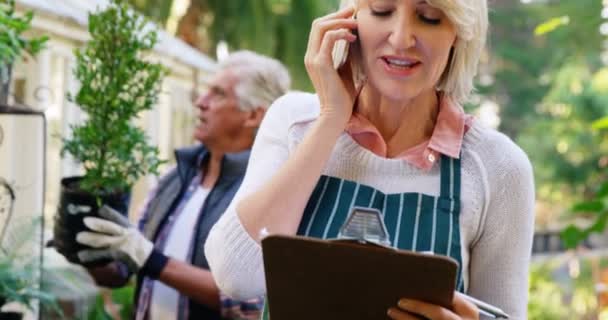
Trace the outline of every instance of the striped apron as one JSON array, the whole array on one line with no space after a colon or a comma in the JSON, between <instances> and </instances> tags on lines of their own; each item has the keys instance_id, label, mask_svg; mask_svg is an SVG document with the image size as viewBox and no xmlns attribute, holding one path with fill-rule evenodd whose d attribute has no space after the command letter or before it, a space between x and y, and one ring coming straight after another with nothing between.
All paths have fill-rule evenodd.
<instances>
[{"instance_id":1,"label":"striped apron","mask_svg":"<svg viewBox=\"0 0 608 320\"><path fill-rule=\"evenodd\" d=\"M462 270L459 218L460 212L461 160L441 155L440 192L439 197L416 193L386 194L369 186L346 180L322 175L306 206L298 231L298 235L327 239L336 238L340 229L354 206L372 208L380 211L390 237L391 245L397 249L416 251L431 251L437 254L451 257L457 261L459 266L457 274L457 289L462 292L464 288L462 276ZM266 303L261 319L268 320L268 308Z\"/></svg>"}]
</instances>

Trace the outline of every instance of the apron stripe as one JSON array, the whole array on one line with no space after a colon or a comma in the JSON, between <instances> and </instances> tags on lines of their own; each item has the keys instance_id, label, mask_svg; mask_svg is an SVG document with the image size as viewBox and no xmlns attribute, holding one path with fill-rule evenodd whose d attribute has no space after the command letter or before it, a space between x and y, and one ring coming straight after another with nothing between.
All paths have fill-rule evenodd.
<instances>
[{"instance_id":1,"label":"apron stripe","mask_svg":"<svg viewBox=\"0 0 608 320\"><path fill-rule=\"evenodd\" d=\"M455 181L454 176L455 178L454 171L454 161L456 161L452 158L450 158L450 199L454 199L454 193ZM452 210L453 212L453 207Z\"/></svg>"},{"instance_id":2,"label":"apron stripe","mask_svg":"<svg viewBox=\"0 0 608 320\"><path fill-rule=\"evenodd\" d=\"M377 190L375 189L373 189L373 191L372 196L368 205L366 206L369 208L373 208L373 205L377 194Z\"/></svg>"},{"instance_id":3,"label":"apron stripe","mask_svg":"<svg viewBox=\"0 0 608 320\"><path fill-rule=\"evenodd\" d=\"M450 158L443 156L441 157L440 166L440 197L445 197L449 195L450 193L451 187L450 189L452 175L451 174L450 167L448 161L450 161Z\"/></svg>"},{"instance_id":4,"label":"apron stripe","mask_svg":"<svg viewBox=\"0 0 608 320\"><path fill-rule=\"evenodd\" d=\"M358 193L357 197L355 201L355 206L368 207L372 197L373 197L373 190L370 186L360 185L360 189Z\"/></svg>"},{"instance_id":5,"label":"apron stripe","mask_svg":"<svg viewBox=\"0 0 608 320\"><path fill-rule=\"evenodd\" d=\"M395 240L394 242L395 235L397 231L397 222L399 215L399 209L401 205L401 195L397 194L392 194L385 197L386 201L386 205L384 209L384 214L383 219L385 223L389 237L390 245L394 247Z\"/></svg>"},{"instance_id":6,"label":"apron stripe","mask_svg":"<svg viewBox=\"0 0 608 320\"><path fill-rule=\"evenodd\" d=\"M432 243L431 245L432 240L433 218L433 209L434 197L427 195L422 194L421 197L420 208L420 212L418 222L417 240L415 249L418 251L431 251Z\"/></svg>"},{"instance_id":7,"label":"apron stripe","mask_svg":"<svg viewBox=\"0 0 608 320\"><path fill-rule=\"evenodd\" d=\"M265 298L264 307L263 305L261 320L269 320L269 311L267 299L267 295Z\"/></svg>"},{"instance_id":8,"label":"apron stripe","mask_svg":"<svg viewBox=\"0 0 608 320\"><path fill-rule=\"evenodd\" d=\"M336 238L342 226L346 220L351 211L358 193L359 188L359 184L349 181L345 181L342 190L342 195L331 226L325 238Z\"/></svg>"},{"instance_id":9,"label":"apron stripe","mask_svg":"<svg viewBox=\"0 0 608 320\"><path fill-rule=\"evenodd\" d=\"M317 200L317 202L314 210L308 224L308 227L306 228L305 235L309 235L310 234L310 230L315 219L319 208L322 202L324 194L325 194L330 179L328 177L325 181L323 188Z\"/></svg>"},{"instance_id":10,"label":"apron stripe","mask_svg":"<svg viewBox=\"0 0 608 320\"><path fill-rule=\"evenodd\" d=\"M388 196L384 196L384 201L382 206L381 215L384 221L385 214L385 211L387 211L387 208Z\"/></svg>"},{"instance_id":11,"label":"apron stripe","mask_svg":"<svg viewBox=\"0 0 608 320\"><path fill-rule=\"evenodd\" d=\"M450 215L449 220L449 226L448 239L447 252L447 256L451 256L452 239L453 235L453 221L452 217L453 213L453 201L451 207L449 214Z\"/></svg>"},{"instance_id":12,"label":"apron stripe","mask_svg":"<svg viewBox=\"0 0 608 320\"><path fill-rule=\"evenodd\" d=\"M412 251L416 251L417 244L418 230L419 225L420 213L422 205L422 196L423 195L419 194L417 196L417 200L416 213L414 227L412 241Z\"/></svg>"},{"instance_id":13,"label":"apron stripe","mask_svg":"<svg viewBox=\"0 0 608 320\"><path fill-rule=\"evenodd\" d=\"M454 174L453 165L453 159L449 159L450 175L450 192L449 196L450 202L449 220L450 222L449 226L448 241L447 252L447 256L451 256L452 243L453 231L453 220L454 208L453 193L454 189L453 178ZM443 158L446 159L448 158Z\"/></svg>"},{"instance_id":14,"label":"apron stripe","mask_svg":"<svg viewBox=\"0 0 608 320\"><path fill-rule=\"evenodd\" d=\"M434 196L433 201L433 216L432 225L431 240L431 244L430 251L435 252L436 231L437 227L437 208L438 198Z\"/></svg>"},{"instance_id":15,"label":"apron stripe","mask_svg":"<svg viewBox=\"0 0 608 320\"><path fill-rule=\"evenodd\" d=\"M356 199L357 199L360 187L360 184L357 183L355 187L355 191L354 191L352 199L350 204L349 207L348 213L350 213L350 212L354 206Z\"/></svg>"},{"instance_id":16,"label":"apron stripe","mask_svg":"<svg viewBox=\"0 0 608 320\"><path fill-rule=\"evenodd\" d=\"M337 199L334 203L331 214L324 230L322 238L326 240L328 232L332 224L334 219L334 217L338 208L339 200L341 199ZM342 195L342 189L344 184L344 180L340 180L340 183L338 191L338 196Z\"/></svg>"},{"instance_id":17,"label":"apron stripe","mask_svg":"<svg viewBox=\"0 0 608 320\"><path fill-rule=\"evenodd\" d=\"M393 247L398 248L398 244L400 233L400 231L402 228L401 224L403 213L404 204L403 206L404 198L404 194L400 194L399 211L397 220L395 236L393 243Z\"/></svg>"},{"instance_id":18,"label":"apron stripe","mask_svg":"<svg viewBox=\"0 0 608 320\"><path fill-rule=\"evenodd\" d=\"M416 217L416 213L418 209L418 194L410 193L405 193L404 196L403 212L401 216L400 231L400 238L398 243L398 248L408 250L412 250L412 240L414 235L415 221Z\"/></svg>"}]
</instances>

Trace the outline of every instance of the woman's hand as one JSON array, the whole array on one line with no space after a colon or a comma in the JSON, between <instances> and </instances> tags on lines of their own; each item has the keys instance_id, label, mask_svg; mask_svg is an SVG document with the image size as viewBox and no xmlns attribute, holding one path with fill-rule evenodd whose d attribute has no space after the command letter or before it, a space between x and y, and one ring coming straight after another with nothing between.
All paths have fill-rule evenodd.
<instances>
[{"instance_id":1,"label":"woman's hand","mask_svg":"<svg viewBox=\"0 0 608 320\"><path fill-rule=\"evenodd\" d=\"M352 17L355 10L352 6L317 19L313 22L305 58L305 66L321 103L320 117L343 129L351 117L356 93L349 62L341 68L336 71L333 66L332 52L335 42L339 40L345 40L352 43L358 38L350 31L357 28L357 22Z\"/></svg>"},{"instance_id":2,"label":"woman's hand","mask_svg":"<svg viewBox=\"0 0 608 320\"><path fill-rule=\"evenodd\" d=\"M398 320L417 320L421 319L420 315L426 319L437 320L475 320L479 319L479 310L475 305L464 299L460 293L456 292L453 299L453 309L451 310L435 305L419 301L407 299L401 299L398 303L398 307L388 309L388 315L391 319Z\"/></svg>"}]
</instances>

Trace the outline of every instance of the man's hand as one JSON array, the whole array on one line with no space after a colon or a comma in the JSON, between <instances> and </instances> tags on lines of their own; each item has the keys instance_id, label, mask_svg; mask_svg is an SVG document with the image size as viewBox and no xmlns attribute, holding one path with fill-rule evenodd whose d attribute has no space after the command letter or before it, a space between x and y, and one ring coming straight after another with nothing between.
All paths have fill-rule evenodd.
<instances>
[{"instance_id":1,"label":"man's hand","mask_svg":"<svg viewBox=\"0 0 608 320\"><path fill-rule=\"evenodd\" d=\"M105 205L99 211L99 215L104 219L92 217L84 218L84 224L94 232L81 232L77 234L76 241L81 244L89 246L96 249L82 250L78 252L78 257L82 263L88 263L97 261L103 259L110 259L124 262L133 273L138 272L144 265L150 256L154 247L153 243L147 239L134 227L130 223L128 219L115 210Z\"/></svg>"}]
</instances>

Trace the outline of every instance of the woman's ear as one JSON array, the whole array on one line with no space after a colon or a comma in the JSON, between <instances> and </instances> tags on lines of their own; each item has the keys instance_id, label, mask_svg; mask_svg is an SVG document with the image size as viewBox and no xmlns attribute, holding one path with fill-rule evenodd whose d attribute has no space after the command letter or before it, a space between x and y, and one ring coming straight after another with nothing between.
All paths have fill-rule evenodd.
<instances>
[{"instance_id":1,"label":"woman's ear","mask_svg":"<svg viewBox=\"0 0 608 320\"><path fill-rule=\"evenodd\" d=\"M244 126L247 128L258 128L260 125L262 121L266 111L266 109L262 107L256 107L256 108L250 111L245 121Z\"/></svg>"}]
</instances>

